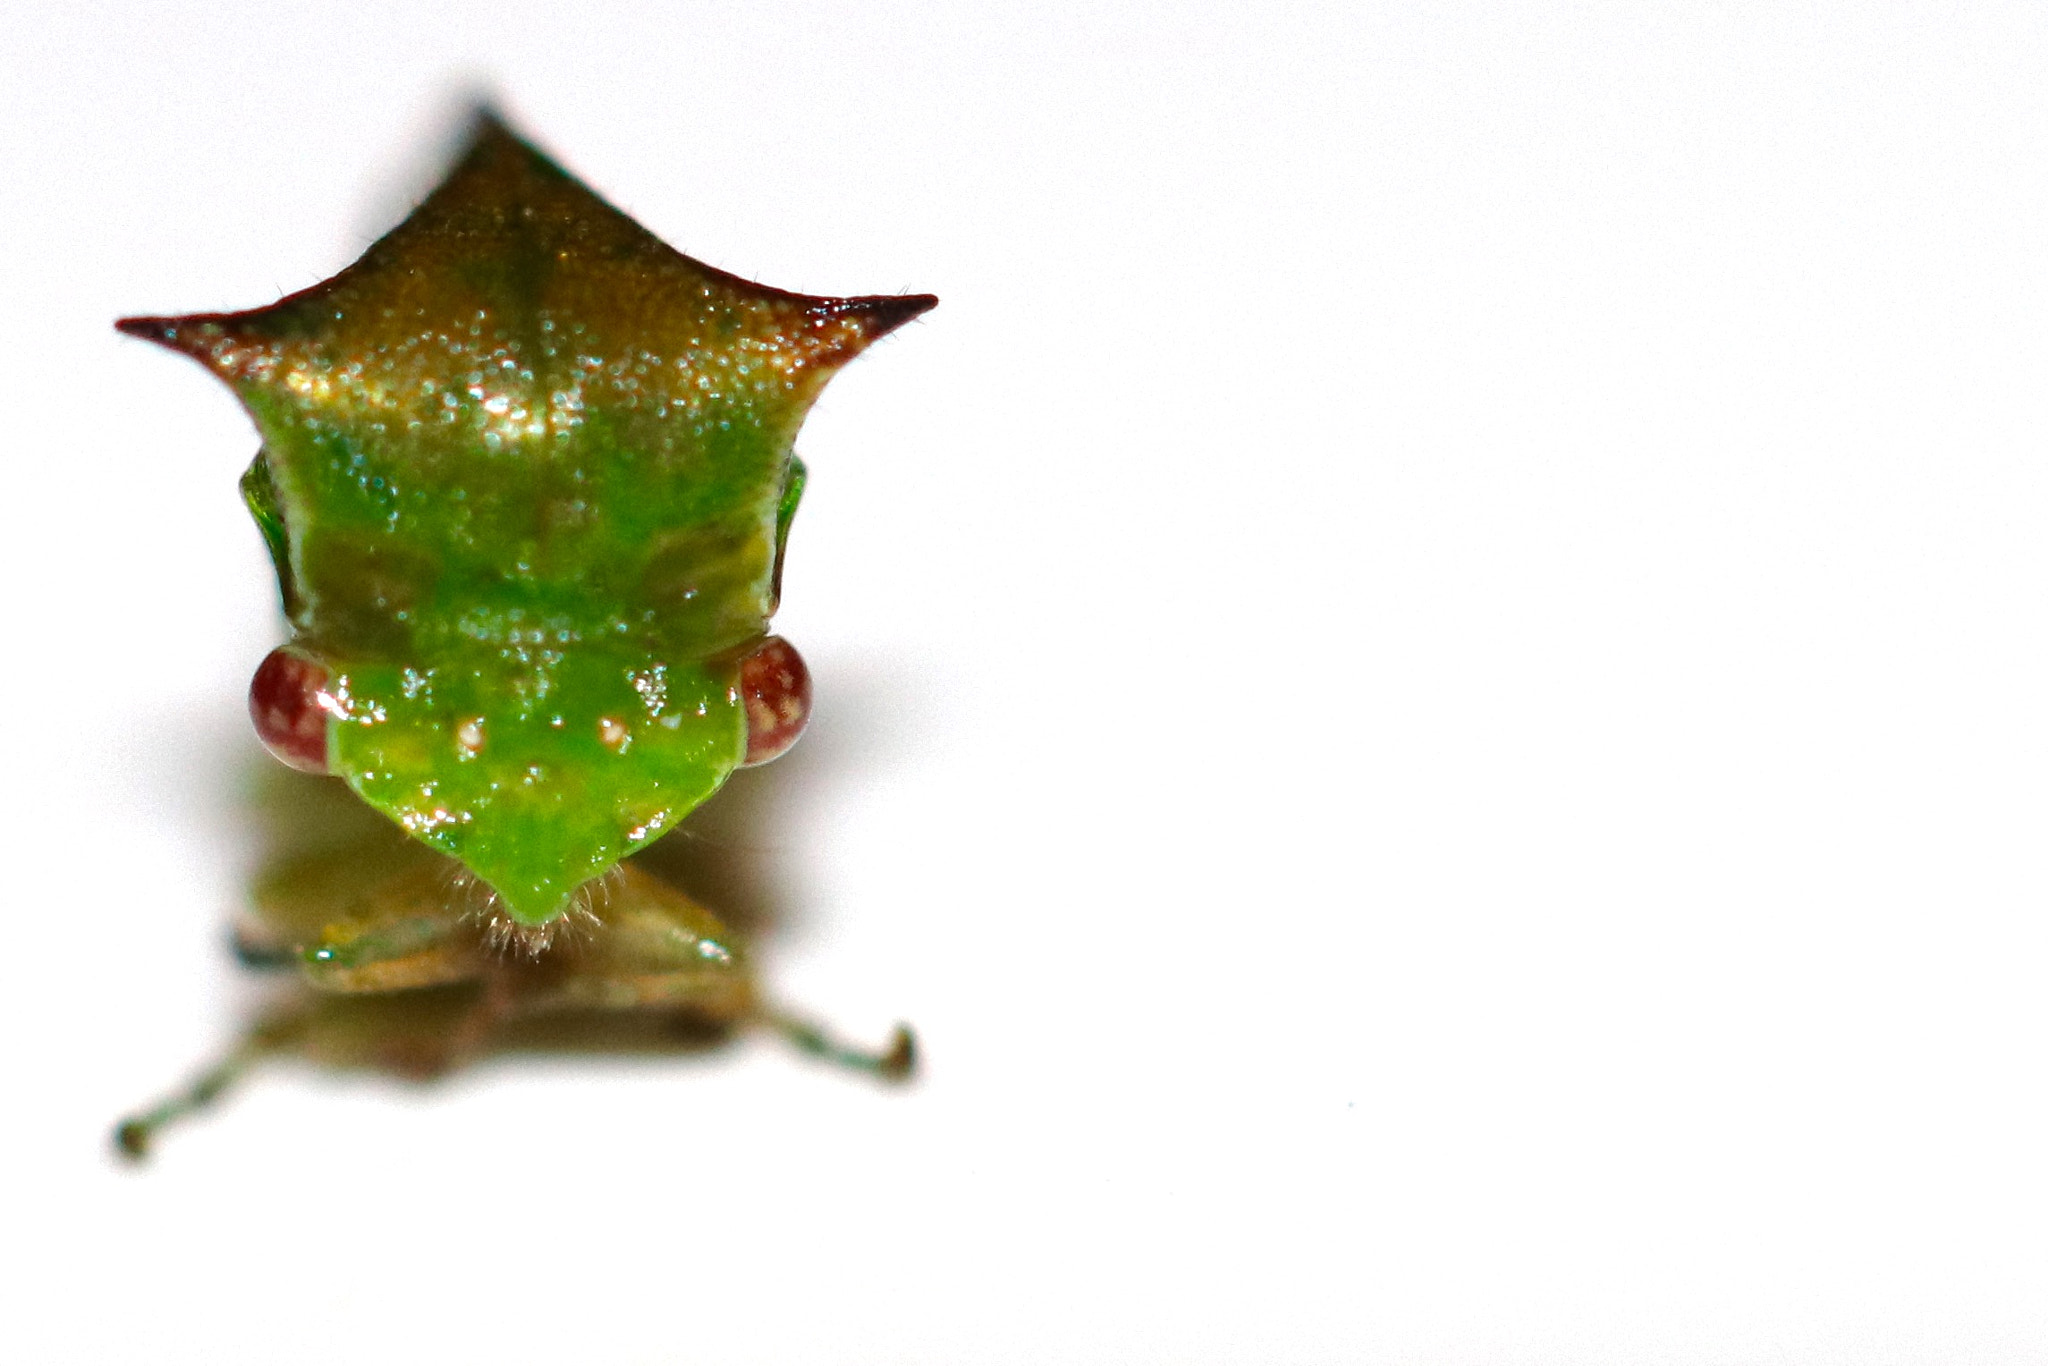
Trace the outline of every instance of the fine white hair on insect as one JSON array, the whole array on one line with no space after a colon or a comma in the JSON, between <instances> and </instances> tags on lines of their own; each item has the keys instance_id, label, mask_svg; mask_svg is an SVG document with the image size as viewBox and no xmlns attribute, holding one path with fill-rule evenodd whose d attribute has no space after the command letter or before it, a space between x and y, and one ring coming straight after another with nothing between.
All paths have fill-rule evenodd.
<instances>
[{"instance_id":1,"label":"fine white hair on insect","mask_svg":"<svg viewBox=\"0 0 2048 1366\"><path fill-rule=\"evenodd\" d=\"M623 876L617 866L578 887L562 913L541 925L521 923L500 911L501 899L487 885L464 869L459 879L470 899L463 916L480 923L485 947L503 955L520 954L534 960L556 947L580 942L603 923L598 907L608 905ZM482 900L476 900L480 888Z\"/></svg>"},{"instance_id":2,"label":"fine white hair on insect","mask_svg":"<svg viewBox=\"0 0 2048 1366\"><path fill-rule=\"evenodd\" d=\"M484 924L499 915L500 898L495 890L460 863L451 861L445 876L445 884L448 890L449 908L469 920Z\"/></svg>"},{"instance_id":3,"label":"fine white hair on insect","mask_svg":"<svg viewBox=\"0 0 2048 1366\"><path fill-rule=\"evenodd\" d=\"M590 895L588 909L593 917L601 921L603 911L608 908L613 900L624 888L625 876L623 864L614 864L596 879L584 884Z\"/></svg>"}]
</instances>

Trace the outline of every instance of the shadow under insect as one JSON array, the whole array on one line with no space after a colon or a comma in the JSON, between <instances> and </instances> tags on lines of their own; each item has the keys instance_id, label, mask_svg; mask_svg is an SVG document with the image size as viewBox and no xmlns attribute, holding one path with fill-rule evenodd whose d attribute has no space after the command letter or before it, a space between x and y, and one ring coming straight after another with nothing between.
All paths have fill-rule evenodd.
<instances>
[{"instance_id":1,"label":"shadow under insect","mask_svg":"<svg viewBox=\"0 0 2048 1366\"><path fill-rule=\"evenodd\" d=\"M412 840L337 782L272 767L260 778L254 800L263 849L246 910L233 925L233 950L249 969L275 977L277 990L229 1053L176 1094L117 1126L116 1146L126 1157L142 1158L163 1126L210 1103L250 1067L268 1059L295 1059L329 1068L373 1070L412 1080L434 1079L484 1057L512 1054L648 1055L701 1051L744 1027L765 1026L811 1054L892 1082L909 1076L914 1058L911 1034L900 1025L885 1049L871 1052L839 1043L815 1026L772 1007L760 996L745 941L769 928L782 896L753 850L786 782L769 769L749 770L710 810L709 832L686 827L584 888L575 911L534 932L496 913L491 894L458 863ZM691 885L731 896L732 924L679 888L678 874Z\"/></svg>"}]
</instances>

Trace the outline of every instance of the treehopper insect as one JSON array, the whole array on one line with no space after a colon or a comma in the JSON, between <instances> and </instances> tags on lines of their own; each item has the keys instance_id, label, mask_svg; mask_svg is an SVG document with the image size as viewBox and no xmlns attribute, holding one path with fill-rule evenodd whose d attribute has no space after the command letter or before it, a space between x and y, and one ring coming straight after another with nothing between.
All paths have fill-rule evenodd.
<instances>
[{"instance_id":1,"label":"treehopper insect","mask_svg":"<svg viewBox=\"0 0 2048 1366\"><path fill-rule=\"evenodd\" d=\"M766 629L779 600L784 547L807 477L792 442L825 381L861 350L936 304L930 295L813 298L751 283L674 252L487 114L447 178L396 228L338 276L255 311L123 319L119 329L193 357L234 389L263 440L241 488L274 564L290 637L257 668L248 702L259 737L284 764L332 777L380 820L267 872L236 940L246 962L296 967L304 987L186 1090L119 1126L120 1150L140 1156L162 1124L207 1102L256 1058L281 1053L431 1076L483 1051L587 1031L594 1017L610 1033L767 1024L807 1049L891 1079L909 1074L913 1049L907 1029L874 1054L847 1047L764 1003L738 938L715 914L635 859L743 766L768 762L793 744L809 715L810 679L800 654Z\"/></svg>"}]
</instances>

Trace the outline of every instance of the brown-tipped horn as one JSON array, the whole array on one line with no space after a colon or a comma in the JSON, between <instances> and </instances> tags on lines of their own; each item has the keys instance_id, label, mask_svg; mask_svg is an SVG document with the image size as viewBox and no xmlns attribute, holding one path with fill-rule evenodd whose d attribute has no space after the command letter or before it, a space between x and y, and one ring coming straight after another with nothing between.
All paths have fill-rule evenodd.
<instances>
[{"instance_id":1,"label":"brown-tipped horn","mask_svg":"<svg viewBox=\"0 0 2048 1366\"><path fill-rule=\"evenodd\" d=\"M866 296L826 301L812 311L815 317L852 323L857 330L863 345L879 339L937 305L938 297L928 294L912 295Z\"/></svg>"},{"instance_id":2,"label":"brown-tipped horn","mask_svg":"<svg viewBox=\"0 0 2048 1366\"><path fill-rule=\"evenodd\" d=\"M235 315L210 313L180 316L156 317L130 317L117 320L114 326L122 333L153 342L194 357L205 359L215 346L232 332L227 325L237 320Z\"/></svg>"},{"instance_id":3,"label":"brown-tipped horn","mask_svg":"<svg viewBox=\"0 0 2048 1366\"><path fill-rule=\"evenodd\" d=\"M254 312L242 314L212 313L163 317L133 317L116 320L115 327L122 333L158 344L196 360L223 379L237 383L248 360L249 322L258 315Z\"/></svg>"},{"instance_id":4,"label":"brown-tipped horn","mask_svg":"<svg viewBox=\"0 0 2048 1366\"><path fill-rule=\"evenodd\" d=\"M517 139L518 135L493 99L487 94L480 93L472 97L468 106L468 140L473 143L489 136L504 136Z\"/></svg>"},{"instance_id":5,"label":"brown-tipped horn","mask_svg":"<svg viewBox=\"0 0 2048 1366\"><path fill-rule=\"evenodd\" d=\"M515 151L532 156L542 155L488 100L472 105L466 131L452 160L458 166L480 159L494 152Z\"/></svg>"},{"instance_id":6,"label":"brown-tipped horn","mask_svg":"<svg viewBox=\"0 0 2048 1366\"><path fill-rule=\"evenodd\" d=\"M175 346L179 327L183 319L174 317L129 317L116 320L114 327L121 333L162 344Z\"/></svg>"}]
</instances>

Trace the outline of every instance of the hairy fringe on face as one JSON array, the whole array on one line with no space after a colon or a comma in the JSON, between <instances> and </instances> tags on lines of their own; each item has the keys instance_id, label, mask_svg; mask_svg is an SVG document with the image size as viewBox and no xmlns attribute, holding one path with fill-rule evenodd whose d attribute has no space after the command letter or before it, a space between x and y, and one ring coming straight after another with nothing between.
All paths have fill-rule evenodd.
<instances>
[{"instance_id":1,"label":"hairy fringe on face","mask_svg":"<svg viewBox=\"0 0 2048 1366\"><path fill-rule=\"evenodd\" d=\"M602 924L601 908L608 906L623 876L617 867L577 887L563 913L540 925L521 923L502 912L499 894L459 863L450 872L451 904L459 907L463 918L479 925L485 947L504 956L521 955L535 961L552 949L580 942Z\"/></svg>"}]
</instances>

